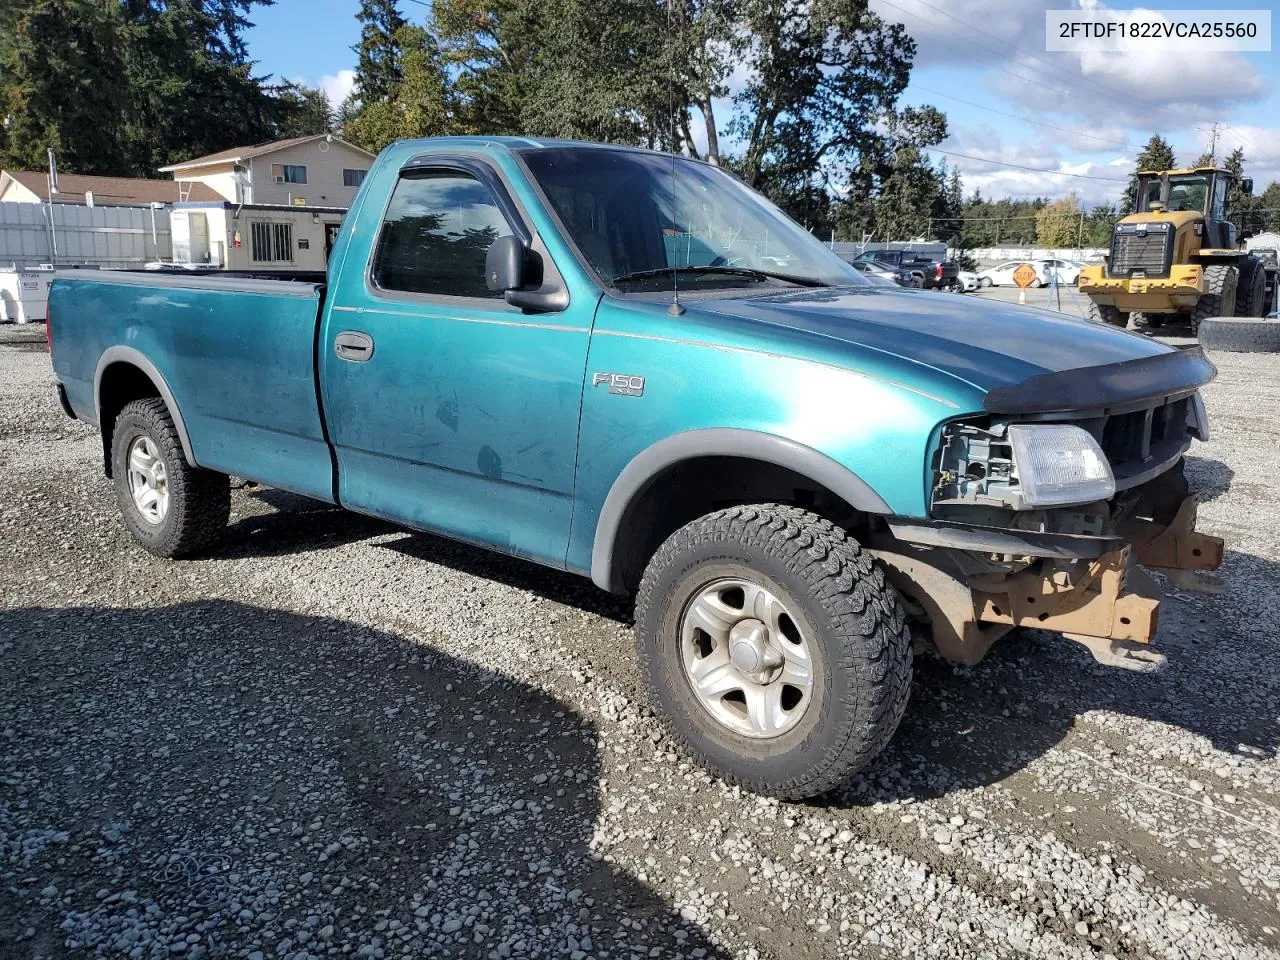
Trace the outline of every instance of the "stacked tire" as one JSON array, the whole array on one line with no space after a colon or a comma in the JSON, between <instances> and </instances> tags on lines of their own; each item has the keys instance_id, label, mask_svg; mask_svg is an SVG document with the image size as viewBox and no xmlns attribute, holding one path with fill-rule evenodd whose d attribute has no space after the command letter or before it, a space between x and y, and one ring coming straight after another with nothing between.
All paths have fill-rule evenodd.
<instances>
[{"instance_id":1,"label":"stacked tire","mask_svg":"<svg viewBox=\"0 0 1280 960\"><path fill-rule=\"evenodd\" d=\"M1280 352L1280 320L1263 318L1266 311L1266 267L1261 261L1249 257L1238 268L1213 266L1206 269L1206 278L1211 279L1210 271L1227 271L1235 276L1230 302L1205 296L1200 303L1207 307L1221 307L1216 310L1211 309L1202 314L1199 305L1193 323L1200 344L1207 350L1227 352L1271 353Z\"/></svg>"}]
</instances>

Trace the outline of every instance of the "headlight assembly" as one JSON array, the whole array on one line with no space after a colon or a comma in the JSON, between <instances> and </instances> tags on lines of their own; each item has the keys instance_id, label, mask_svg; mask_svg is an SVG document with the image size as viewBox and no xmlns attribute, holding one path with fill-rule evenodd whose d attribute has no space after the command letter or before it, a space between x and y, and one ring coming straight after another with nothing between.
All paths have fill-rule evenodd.
<instances>
[{"instance_id":1,"label":"headlight assembly","mask_svg":"<svg viewBox=\"0 0 1280 960\"><path fill-rule=\"evenodd\" d=\"M1049 507L1109 500L1115 493L1115 481L1110 465L1094 437L1080 427L1067 424L1015 424L1008 427L1008 438L1013 451L1013 459L1022 500L1028 507Z\"/></svg>"}]
</instances>

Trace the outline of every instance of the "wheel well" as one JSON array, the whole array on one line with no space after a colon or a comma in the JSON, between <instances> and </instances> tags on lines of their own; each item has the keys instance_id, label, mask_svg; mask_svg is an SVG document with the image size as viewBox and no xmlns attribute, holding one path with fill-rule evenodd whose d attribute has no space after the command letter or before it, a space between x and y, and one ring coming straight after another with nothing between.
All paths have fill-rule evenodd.
<instances>
[{"instance_id":1,"label":"wheel well","mask_svg":"<svg viewBox=\"0 0 1280 960\"><path fill-rule=\"evenodd\" d=\"M667 538L685 524L712 512L737 505L766 502L798 506L811 511L846 529L855 537L867 527L870 515L860 512L831 490L794 470L771 463L733 456L707 456L683 460L670 466L653 478L628 504L620 520L613 543L612 581L628 592L635 592L648 561Z\"/></svg>"},{"instance_id":2,"label":"wheel well","mask_svg":"<svg viewBox=\"0 0 1280 960\"><path fill-rule=\"evenodd\" d=\"M112 474L111 453L112 434L115 422L121 410L128 404L136 400L162 396L160 389L142 369L128 362L113 362L104 369L99 383L98 414L103 446L104 471L109 478Z\"/></svg>"}]
</instances>

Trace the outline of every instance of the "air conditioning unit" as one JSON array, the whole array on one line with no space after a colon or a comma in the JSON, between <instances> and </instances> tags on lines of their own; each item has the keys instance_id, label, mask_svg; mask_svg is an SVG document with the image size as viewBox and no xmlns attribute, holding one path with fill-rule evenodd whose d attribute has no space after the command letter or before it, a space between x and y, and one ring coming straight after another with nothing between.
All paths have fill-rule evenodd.
<instances>
[{"instance_id":1,"label":"air conditioning unit","mask_svg":"<svg viewBox=\"0 0 1280 960\"><path fill-rule=\"evenodd\" d=\"M275 183L282 184L286 182L284 175L278 175L273 178Z\"/></svg>"}]
</instances>

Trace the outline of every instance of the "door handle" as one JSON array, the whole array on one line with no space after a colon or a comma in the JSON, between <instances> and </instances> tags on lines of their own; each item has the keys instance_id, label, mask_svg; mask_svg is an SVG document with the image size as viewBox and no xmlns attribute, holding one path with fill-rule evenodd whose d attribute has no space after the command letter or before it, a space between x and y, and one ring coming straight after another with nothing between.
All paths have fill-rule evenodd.
<instances>
[{"instance_id":1,"label":"door handle","mask_svg":"<svg viewBox=\"0 0 1280 960\"><path fill-rule=\"evenodd\" d=\"M374 341L369 335L356 331L344 331L335 336L334 347L336 355L345 360L356 362L368 361L372 357L374 350Z\"/></svg>"}]
</instances>

